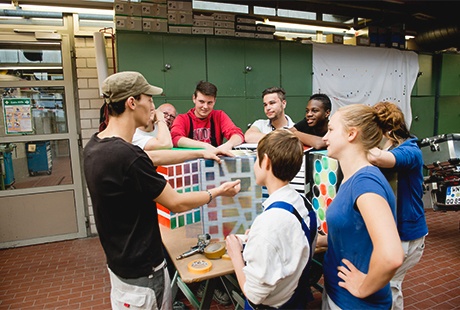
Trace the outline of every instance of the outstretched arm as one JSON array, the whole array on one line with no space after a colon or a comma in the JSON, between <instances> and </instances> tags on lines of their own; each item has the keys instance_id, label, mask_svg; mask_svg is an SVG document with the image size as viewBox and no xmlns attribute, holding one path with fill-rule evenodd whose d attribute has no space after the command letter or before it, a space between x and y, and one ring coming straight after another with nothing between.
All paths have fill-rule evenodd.
<instances>
[{"instance_id":1,"label":"outstretched arm","mask_svg":"<svg viewBox=\"0 0 460 310\"><path fill-rule=\"evenodd\" d=\"M215 148L215 149L210 151L205 149L199 150L165 150L145 151L155 166L176 164L195 159L200 158L216 160L219 164L222 160L217 156L220 155L230 157L235 156L230 152L220 150Z\"/></svg>"},{"instance_id":2,"label":"outstretched arm","mask_svg":"<svg viewBox=\"0 0 460 310\"><path fill-rule=\"evenodd\" d=\"M250 143L258 143L260 139L262 139L265 134L260 131L256 126L251 126L245 133L245 142Z\"/></svg>"},{"instance_id":3,"label":"outstretched arm","mask_svg":"<svg viewBox=\"0 0 460 310\"><path fill-rule=\"evenodd\" d=\"M221 145L217 147L219 149L224 151L228 151L232 150L233 147L241 144L243 141L242 137L238 134L233 134L228 141Z\"/></svg>"},{"instance_id":4,"label":"outstretched arm","mask_svg":"<svg viewBox=\"0 0 460 310\"><path fill-rule=\"evenodd\" d=\"M377 147L375 147L369 151L367 155L367 158L371 164L383 168L390 168L394 167L396 163L396 159L394 155L391 152L383 150Z\"/></svg>"},{"instance_id":5,"label":"outstretched arm","mask_svg":"<svg viewBox=\"0 0 460 310\"><path fill-rule=\"evenodd\" d=\"M194 140L184 136L184 137L179 138L177 145L178 147L191 148L202 148L210 151L214 151L216 148L210 144L205 142Z\"/></svg>"},{"instance_id":6,"label":"outstretched arm","mask_svg":"<svg viewBox=\"0 0 460 310\"><path fill-rule=\"evenodd\" d=\"M322 137L304 133L300 131L299 131L294 127L293 127L288 130L290 130L295 134L304 145L313 147L313 148L318 150L327 148L326 147L326 143L322 140Z\"/></svg>"},{"instance_id":7,"label":"outstretched arm","mask_svg":"<svg viewBox=\"0 0 460 310\"><path fill-rule=\"evenodd\" d=\"M171 187L168 182L161 194L154 200L175 213L182 212L198 207L207 203L212 199L218 196L226 196L231 197L236 195L241 190L240 180L234 180L236 181L226 182L215 188L210 189L206 191L179 193Z\"/></svg>"}]
</instances>

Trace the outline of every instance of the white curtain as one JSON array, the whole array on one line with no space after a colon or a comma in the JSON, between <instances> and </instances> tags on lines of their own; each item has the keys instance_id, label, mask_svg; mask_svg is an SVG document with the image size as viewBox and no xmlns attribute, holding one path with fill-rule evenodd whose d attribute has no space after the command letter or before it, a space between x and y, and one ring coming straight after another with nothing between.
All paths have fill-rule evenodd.
<instances>
[{"instance_id":1,"label":"white curtain","mask_svg":"<svg viewBox=\"0 0 460 310\"><path fill-rule=\"evenodd\" d=\"M403 51L391 48L380 48L342 45L336 44L324 44L314 43L313 48L313 93L323 93L329 96L332 102L332 114L339 107L354 103L366 104L371 106L380 101L387 101L397 104L404 113L407 124L410 128L412 117L410 101L412 89L416 81L419 70L418 57L415 52Z\"/></svg>"}]
</instances>

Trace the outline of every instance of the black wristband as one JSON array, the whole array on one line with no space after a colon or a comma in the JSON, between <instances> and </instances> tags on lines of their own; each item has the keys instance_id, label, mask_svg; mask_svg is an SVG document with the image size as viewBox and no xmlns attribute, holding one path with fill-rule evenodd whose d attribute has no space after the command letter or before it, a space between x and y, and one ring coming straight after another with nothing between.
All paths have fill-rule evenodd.
<instances>
[{"instance_id":1,"label":"black wristband","mask_svg":"<svg viewBox=\"0 0 460 310\"><path fill-rule=\"evenodd\" d=\"M213 197L210 191L208 190L205 191L208 193L209 197L209 201L206 203L208 204L212 201Z\"/></svg>"}]
</instances>

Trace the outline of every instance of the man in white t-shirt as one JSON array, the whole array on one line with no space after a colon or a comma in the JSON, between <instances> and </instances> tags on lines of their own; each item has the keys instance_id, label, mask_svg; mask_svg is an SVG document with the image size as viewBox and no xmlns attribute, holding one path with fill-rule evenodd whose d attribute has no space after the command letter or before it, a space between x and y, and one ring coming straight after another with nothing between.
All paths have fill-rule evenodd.
<instances>
[{"instance_id":1,"label":"man in white t-shirt","mask_svg":"<svg viewBox=\"0 0 460 310\"><path fill-rule=\"evenodd\" d=\"M138 146L144 150L148 151L152 150L165 149L171 149L173 146L171 137L167 121L164 117L165 113L159 109L156 109L151 115L148 125L144 127L137 127L132 140L133 144Z\"/></svg>"},{"instance_id":2,"label":"man in white t-shirt","mask_svg":"<svg viewBox=\"0 0 460 310\"><path fill-rule=\"evenodd\" d=\"M291 128L294 124L290 117L285 114L286 101L284 88L276 87L271 87L264 90L262 94L264 111L268 119L260 119L255 121L245 133L245 143L257 143L260 139L273 130L283 128Z\"/></svg>"}]
</instances>

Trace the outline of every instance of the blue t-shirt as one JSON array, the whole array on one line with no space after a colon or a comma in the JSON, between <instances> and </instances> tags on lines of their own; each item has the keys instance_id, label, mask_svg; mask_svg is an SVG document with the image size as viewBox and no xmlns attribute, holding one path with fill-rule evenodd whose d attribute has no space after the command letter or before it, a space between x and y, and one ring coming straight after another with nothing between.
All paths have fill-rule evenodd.
<instances>
[{"instance_id":1,"label":"blue t-shirt","mask_svg":"<svg viewBox=\"0 0 460 310\"><path fill-rule=\"evenodd\" d=\"M323 268L326 292L334 302L342 309L390 309L392 304L392 294L389 284L375 293L363 299L355 297L347 290L339 286L337 282L342 281L338 276L337 266L342 265L342 259L346 258L358 269L364 273L368 273L370 259L373 249L373 245L362 216L356 206L356 201L364 193L375 193L387 200L394 216L396 203L392 189L380 170L374 166L366 166L358 171L349 179L341 185L335 198L328 208L326 215L328 227L328 248L324 258Z\"/></svg>"},{"instance_id":2,"label":"blue t-shirt","mask_svg":"<svg viewBox=\"0 0 460 310\"><path fill-rule=\"evenodd\" d=\"M428 232L422 197L423 195L423 160L422 153L417 144L417 138L412 138L407 140L395 148L389 151L396 157L396 163L394 168L398 172L397 203L397 226L400 237L402 241L408 241L417 239L425 236Z\"/></svg>"}]
</instances>

